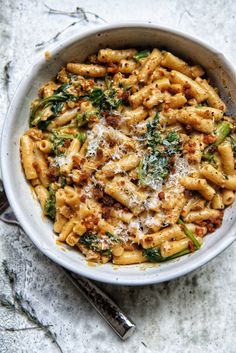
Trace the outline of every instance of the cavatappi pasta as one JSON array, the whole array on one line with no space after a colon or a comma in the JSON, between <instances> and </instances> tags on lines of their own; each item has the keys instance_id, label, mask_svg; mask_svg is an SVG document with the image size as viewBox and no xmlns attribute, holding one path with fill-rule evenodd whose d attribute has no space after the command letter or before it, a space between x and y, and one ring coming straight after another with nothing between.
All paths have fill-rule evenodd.
<instances>
[{"instance_id":1,"label":"cavatappi pasta","mask_svg":"<svg viewBox=\"0 0 236 353\"><path fill-rule=\"evenodd\" d=\"M59 71L57 77L40 88L38 96L32 103L30 117L30 127L20 139L21 158L26 178L33 186L44 213L54 221L54 230L58 235L58 240L78 249L88 260L101 263L111 261L115 264L122 265L151 261L158 262L172 259L197 250L201 247L203 237L221 225L224 209L234 202L236 189L235 156L236 147L234 119L226 114L226 105L205 75L204 69L198 65L190 65L171 53L156 49L140 51L133 49L116 50L103 48L96 54L89 56L85 63L69 63Z\"/></svg>"}]
</instances>

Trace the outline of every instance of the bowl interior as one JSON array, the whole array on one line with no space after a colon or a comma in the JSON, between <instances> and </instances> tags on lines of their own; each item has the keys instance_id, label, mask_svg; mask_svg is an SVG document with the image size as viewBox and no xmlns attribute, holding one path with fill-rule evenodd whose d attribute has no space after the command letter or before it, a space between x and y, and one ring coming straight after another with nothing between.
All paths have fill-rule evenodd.
<instances>
[{"instance_id":1,"label":"bowl interior","mask_svg":"<svg viewBox=\"0 0 236 353\"><path fill-rule=\"evenodd\" d=\"M36 96L40 86L56 75L60 67L70 61L84 61L88 55L95 52L100 48L110 47L115 48L133 47L138 48L156 47L169 50L182 58L192 62L201 64L206 70L208 75L219 89L222 97L227 104L230 114L235 113L236 91L235 73L230 63L220 54L213 49L177 32L151 25L132 25L110 26L91 31L84 35L71 39L50 52L50 59L46 61L43 55L27 72L17 90L7 115L2 136L2 170L4 183L9 200L18 219L26 232L40 250L52 259L70 270L100 281L114 283L135 285L162 282L187 273L210 260L229 245L236 238L233 229L235 222L233 215L236 205L227 209L222 227L205 238L204 245L201 250L189 256L184 257L171 262L158 265L147 264L119 267L111 264L90 266L80 254L69 247L56 245L57 236L53 234L51 221L42 218L40 207L24 177L20 162L19 147L19 138L28 127L29 107L31 102Z\"/></svg>"}]
</instances>

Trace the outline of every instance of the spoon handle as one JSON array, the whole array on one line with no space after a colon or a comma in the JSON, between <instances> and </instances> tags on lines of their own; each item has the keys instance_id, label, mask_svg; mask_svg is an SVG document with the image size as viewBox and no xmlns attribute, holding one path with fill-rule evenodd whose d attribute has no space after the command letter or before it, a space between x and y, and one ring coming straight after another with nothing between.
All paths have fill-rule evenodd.
<instances>
[{"instance_id":1,"label":"spoon handle","mask_svg":"<svg viewBox=\"0 0 236 353\"><path fill-rule=\"evenodd\" d=\"M135 329L135 325L122 311L114 302L110 297L99 288L91 281L84 277L75 274L65 269L64 270L67 277L92 305L111 327L118 336L123 340L125 340L132 335ZM0 220L6 223L20 226L20 224L16 218L8 202L1 180L0 181Z\"/></svg>"},{"instance_id":2,"label":"spoon handle","mask_svg":"<svg viewBox=\"0 0 236 353\"><path fill-rule=\"evenodd\" d=\"M86 278L77 275L66 270L65 271L66 275L75 286L86 298L111 327L122 340L125 340L131 336L135 330L135 325L114 302L110 297L99 288L92 282Z\"/></svg>"}]
</instances>

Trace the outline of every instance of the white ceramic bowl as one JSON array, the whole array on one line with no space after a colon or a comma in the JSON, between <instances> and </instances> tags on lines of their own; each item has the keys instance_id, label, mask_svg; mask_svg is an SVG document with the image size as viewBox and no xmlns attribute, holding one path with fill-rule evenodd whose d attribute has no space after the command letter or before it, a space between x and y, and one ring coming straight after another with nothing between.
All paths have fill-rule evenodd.
<instances>
[{"instance_id":1,"label":"white ceramic bowl","mask_svg":"<svg viewBox=\"0 0 236 353\"><path fill-rule=\"evenodd\" d=\"M180 258L176 260L158 265L134 265L119 267L108 264L90 267L84 258L78 251L58 246L55 241L57 237L53 234L52 223L48 220L43 220L39 204L32 196L31 189L26 181L21 167L19 151L19 138L28 127L29 107L31 101L36 97L38 88L54 76L62 65L72 60L82 61L90 54L96 52L99 48L110 47L114 48L135 47L152 47L165 48L181 57L202 65L217 87L228 106L230 112L236 111L234 104L236 100L236 72L225 56L209 46L190 36L183 33L156 25L138 24L126 24L110 25L93 29L66 41L50 51L50 60L46 61L43 54L27 72L17 89L7 114L3 130L1 149L2 172L4 184L9 201L17 217L25 231L37 247L46 255L54 261L72 271L95 280L114 284L135 285L140 285L163 282L185 274L208 262L233 242L236 238L234 210L236 205L227 209L222 227L213 234L208 235L204 240L204 246L198 251L191 255Z\"/></svg>"}]
</instances>

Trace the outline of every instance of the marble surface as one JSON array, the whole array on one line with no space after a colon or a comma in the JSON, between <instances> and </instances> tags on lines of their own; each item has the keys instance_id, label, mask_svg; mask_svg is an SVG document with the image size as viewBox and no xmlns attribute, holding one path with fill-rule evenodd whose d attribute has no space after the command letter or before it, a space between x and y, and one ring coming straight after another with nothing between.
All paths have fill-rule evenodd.
<instances>
[{"instance_id":1,"label":"marble surface","mask_svg":"<svg viewBox=\"0 0 236 353\"><path fill-rule=\"evenodd\" d=\"M160 352L165 353L236 353L236 243L206 266L182 278L162 284L136 288L128 287L117 287L99 284L100 287L107 291L132 318L137 325L137 332L127 341L122 343L61 272L60 268L38 251L24 233L16 227L0 223L0 302L5 305L0 305L0 353L40 352L89 353L127 352L146 353ZM53 8L73 11L78 5L103 17L107 22L133 20L149 21L174 27L195 35L223 51L233 62L236 58L235 23L236 1L212 0L208 1L148 0L109 0L97 1L93 0L67 1L46 0L46 4ZM49 15L43 1L35 0L0 0L0 107L0 126L1 128L7 107L17 85L27 65L32 63L37 52L35 45L52 37L59 31L77 19L65 16ZM96 21L90 16L90 24L79 23L64 32L58 40L65 38L79 31L83 31L89 26L95 26L102 21Z\"/></svg>"}]
</instances>

